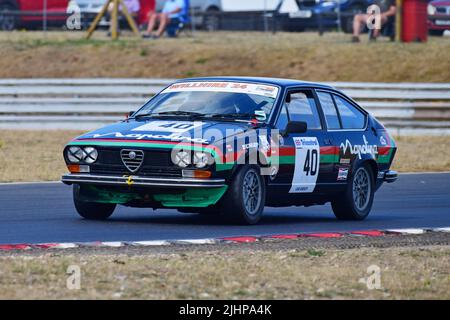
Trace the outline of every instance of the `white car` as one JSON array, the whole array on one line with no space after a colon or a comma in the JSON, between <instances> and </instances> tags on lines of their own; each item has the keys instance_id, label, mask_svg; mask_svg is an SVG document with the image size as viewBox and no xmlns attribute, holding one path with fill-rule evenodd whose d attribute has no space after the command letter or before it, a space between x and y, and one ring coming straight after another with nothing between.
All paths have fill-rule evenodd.
<instances>
[{"instance_id":1,"label":"white car","mask_svg":"<svg viewBox=\"0 0 450 320\"><path fill-rule=\"evenodd\" d=\"M106 0L71 0L68 6L72 6L74 2L80 9L81 17L82 28L87 29L92 22L105 4ZM104 16L99 23L99 27L109 27L109 22Z\"/></svg>"}]
</instances>

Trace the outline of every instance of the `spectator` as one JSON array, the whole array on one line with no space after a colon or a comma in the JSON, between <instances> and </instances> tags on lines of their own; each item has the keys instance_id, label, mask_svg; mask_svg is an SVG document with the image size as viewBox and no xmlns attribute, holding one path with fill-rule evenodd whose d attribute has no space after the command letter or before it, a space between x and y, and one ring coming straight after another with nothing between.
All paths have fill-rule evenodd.
<instances>
[{"instance_id":1,"label":"spectator","mask_svg":"<svg viewBox=\"0 0 450 320\"><path fill-rule=\"evenodd\" d=\"M395 0L375 0L373 4L377 5L380 9L380 17L381 25L383 25L395 16L396 10ZM359 36L363 25L366 24L371 15L367 14L360 13L360 14L355 15L353 23L353 33L352 42L360 42ZM380 29L375 28L373 32L371 40L376 40L380 33Z\"/></svg>"},{"instance_id":2,"label":"spectator","mask_svg":"<svg viewBox=\"0 0 450 320\"><path fill-rule=\"evenodd\" d=\"M149 13L149 20L147 29L143 36L145 38L159 38L164 32L169 23L174 21L179 20L185 6L185 0L166 0L163 9L161 13L153 12L155 11ZM155 25L159 21L158 29L154 32Z\"/></svg>"},{"instance_id":3,"label":"spectator","mask_svg":"<svg viewBox=\"0 0 450 320\"><path fill-rule=\"evenodd\" d=\"M138 0L123 0L123 2L129 13L135 20L140 10L140 1ZM111 16L113 8L113 3L111 3L108 9L109 13L110 17ZM112 29L112 24L110 24L110 30L108 34L109 35L111 35ZM119 9L119 13L122 12L122 8L120 5Z\"/></svg>"}]
</instances>

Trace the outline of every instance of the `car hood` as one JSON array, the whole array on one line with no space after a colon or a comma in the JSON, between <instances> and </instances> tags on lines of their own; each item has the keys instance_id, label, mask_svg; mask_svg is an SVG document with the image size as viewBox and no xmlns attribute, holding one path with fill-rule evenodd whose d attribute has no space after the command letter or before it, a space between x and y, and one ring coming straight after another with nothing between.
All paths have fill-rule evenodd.
<instances>
[{"instance_id":1,"label":"car hood","mask_svg":"<svg viewBox=\"0 0 450 320\"><path fill-rule=\"evenodd\" d=\"M176 119L165 119L135 120L131 119L122 122L116 123L88 133L76 138L77 141L108 140L115 141L119 140L132 141L154 141L177 142L190 143L211 144L226 138L246 131L252 128L252 124L245 122L234 122L228 121L224 122L214 121L191 121Z\"/></svg>"}]
</instances>

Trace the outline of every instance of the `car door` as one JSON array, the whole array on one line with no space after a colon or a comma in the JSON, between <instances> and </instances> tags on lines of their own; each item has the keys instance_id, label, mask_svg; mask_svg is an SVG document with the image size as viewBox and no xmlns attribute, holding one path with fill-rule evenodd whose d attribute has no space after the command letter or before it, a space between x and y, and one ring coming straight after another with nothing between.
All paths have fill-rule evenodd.
<instances>
[{"instance_id":1,"label":"car door","mask_svg":"<svg viewBox=\"0 0 450 320\"><path fill-rule=\"evenodd\" d=\"M371 149L371 145L375 143L371 139L371 135L365 133L367 125L367 114L361 110L347 98L337 93L332 92L317 90L317 94L324 116L327 128L327 131L334 146L339 151L339 156L335 158L334 171L332 175L332 179L337 184L346 184L348 178L354 164L363 155L354 153L356 149L365 152Z\"/></svg>"},{"instance_id":2,"label":"car door","mask_svg":"<svg viewBox=\"0 0 450 320\"><path fill-rule=\"evenodd\" d=\"M332 172L333 168L326 161L322 161L321 150L332 144L322 124L322 116L318 107L316 97L312 89L288 89L275 126L280 132L279 161L279 169L275 177L271 177L272 183L282 187L284 191L290 194L308 194L320 192L322 184L326 183L327 176ZM307 126L306 132L302 133L286 133L288 122L299 121L306 122Z\"/></svg>"}]
</instances>

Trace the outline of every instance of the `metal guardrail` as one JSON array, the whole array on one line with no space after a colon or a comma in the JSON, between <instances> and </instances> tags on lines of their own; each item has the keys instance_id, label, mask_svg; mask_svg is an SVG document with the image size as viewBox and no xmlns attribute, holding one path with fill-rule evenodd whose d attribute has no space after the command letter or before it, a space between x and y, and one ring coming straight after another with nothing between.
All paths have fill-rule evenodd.
<instances>
[{"instance_id":1,"label":"metal guardrail","mask_svg":"<svg viewBox=\"0 0 450 320\"><path fill-rule=\"evenodd\" d=\"M0 128L31 128L35 129L44 128L90 129L121 119L131 110L135 110L153 95L174 80L168 79L103 79L0 79ZM450 134L450 83L368 83L346 82L330 82L329 84L345 92L378 118L389 128L397 131L397 133L424 130L431 133Z\"/></svg>"}]
</instances>

